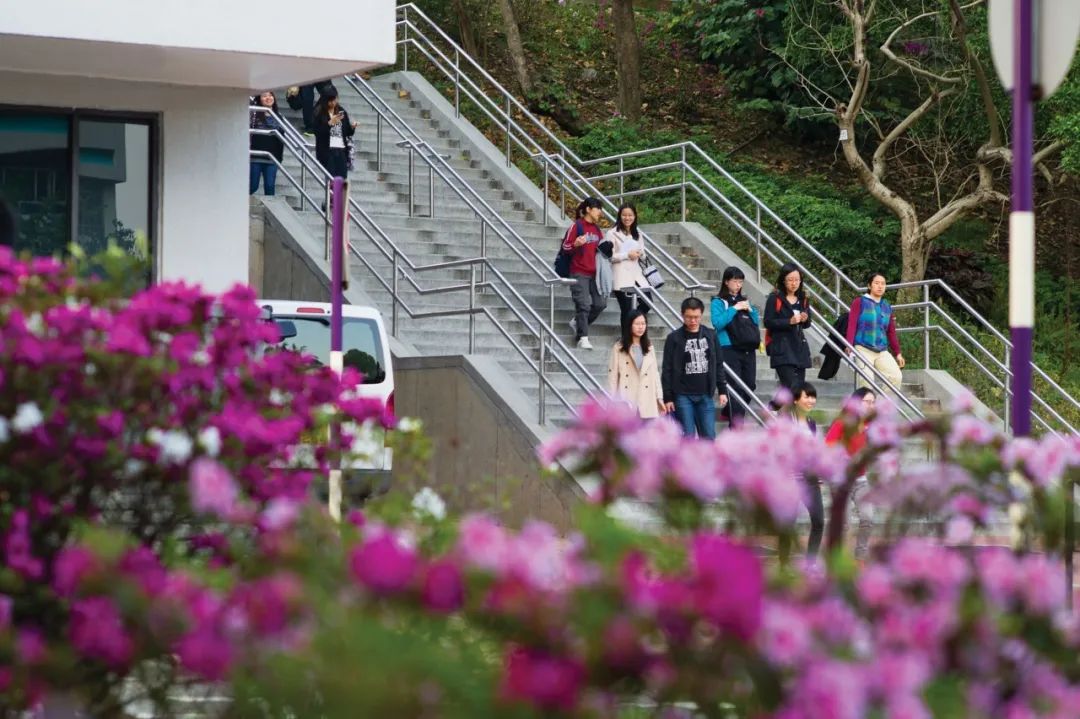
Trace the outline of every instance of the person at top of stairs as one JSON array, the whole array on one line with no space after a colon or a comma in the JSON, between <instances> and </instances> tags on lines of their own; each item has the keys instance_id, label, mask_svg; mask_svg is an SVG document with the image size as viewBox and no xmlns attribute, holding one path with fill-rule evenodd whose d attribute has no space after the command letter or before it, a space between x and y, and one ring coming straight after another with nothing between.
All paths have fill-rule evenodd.
<instances>
[{"instance_id":1,"label":"person at top of stairs","mask_svg":"<svg viewBox=\"0 0 1080 719\"><path fill-rule=\"evenodd\" d=\"M326 89L315 111L316 160L334 177L348 177L348 159L347 140L354 134L357 123L350 120L348 112L338 103L338 90L331 86Z\"/></svg>"},{"instance_id":2,"label":"person at top of stairs","mask_svg":"<svg viewBox=\"0 0 1080 719\"><path fill-rule=\"evenodd\" d=\"M874 272L867 278L868 292L856 298L851 305L846 333L848 342L869 365L875 368L895 387L899 389L902 382L902 369L905 365L896 329L895 314L891 305L884 297L888 281L882 273ZM866 380L859 376L859 386L869 385Z\"/></svg>"},{"instance_id":3,"label":"person at top of stairs","mask_svg":"<svg viewBox=\"0 0 1080 719\"><path fill-rule=\"evenodd\" d=\"M718 396L722 408L728 401L725 377L721 367L720 349L715 330L701 325L705 305L699 298L689 297L683 301L681 307L683 326L668 334L664 345L662 376L663 397L667 411L675 414L686 436L714 439L716 435L716 407L714 393Z\"/></svg>"},{"instance_id":4,"label":"person at top of stairs","mask_svg":"<svg viewBox=\"0 0 1080 719\"><path fill-rule=\"evenodd\" d=\"M644 242L639 233L637 211L633 204L624 204L618 209L616 226L608 230L605 238L612 242L613 285L620 308L620 321L624 326L635 307L640 308L643 313L647 314L650 308L648 303L652 301L650 286L643 273L640 262L645 256ZM640 288L648 302L639 302L639 296L635 288Z\"/></svg>"},{"instance_id":5,"label":"person at top of stairs","mask_svg":"<svg viewBox=\"0 0 1080 719\"><path fill-rule=\"evenodd\" d=\"M634 309L630 314L627 322L623 323L621 329L621 340L612 347L608 369L608 390L610 394L621 397L635 405L641 418L651 419L667 412L663 399L657 355L648 337L646 315L642 309Z\"/></svg>"},{"instance_id":6,"label":"person at top of stairs","mask_svg":"<svg viewBox=\"0 0 1080 719\"><path fill-rule=\"evenodd\" d=\"M597 198L587 197L577 206L575 223L567 230L562 246L563 251L570 254L570 277L576 283L570 288L576 314L570 323L579 349L593 349L589 339L589 327L600 315L606 307L607 298L600 291L597 279L597 253L603 236L597 224L602 216L602 204Z\"/></svg>"}]
</instances>

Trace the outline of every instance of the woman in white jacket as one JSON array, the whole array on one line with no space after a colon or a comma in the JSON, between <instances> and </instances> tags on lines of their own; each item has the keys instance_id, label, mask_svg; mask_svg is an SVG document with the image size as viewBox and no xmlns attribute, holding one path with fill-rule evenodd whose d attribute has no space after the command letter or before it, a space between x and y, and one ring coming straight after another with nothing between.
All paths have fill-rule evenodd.
<instances>
[{"instance_id":1,"label":"woman in white jacket","mask_svg":"<svg viewBox=\"0 0 1080 719\"><path fill-rule=\"evenodd\" d=\"M611 394L627 400L636 406L640 417L647 419L654 418L666 413L659 372L657 354L652 347L647 334L647 321L643 310L633 310L622 328L622 339L612 347L608 370L608 389Z\"/></svg>"},{"instance_id":2,"label":"woman in white jacket","mask_svg":"<svg viewBox=\"0 0 1080 719\"><path fill-rule=\"evenodd\" d=\"M606 239L612 242L612 255L611 259L613 272L612 285L621 310L621 323L624 327L630 313L636 306L647 314L650 306L634 291L633 287L644 288L641 292L652 302L651 288L642 271L639 262L644 256L644 243L637 228L637 212L632 204L625 204L618 209L616 225L607 232Z\"/></svg>"}]
</instances>

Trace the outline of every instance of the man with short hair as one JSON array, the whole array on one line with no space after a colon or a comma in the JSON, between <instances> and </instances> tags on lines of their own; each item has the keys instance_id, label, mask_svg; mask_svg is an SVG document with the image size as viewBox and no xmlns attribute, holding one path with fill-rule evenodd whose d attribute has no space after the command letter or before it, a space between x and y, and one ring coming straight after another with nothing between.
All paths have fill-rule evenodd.
<instances>
[{"instance_id":1,"label":"man with short hair","mask_svg":"<svg viewBox=\"0 0 1080 719\"><path fill-rule=\"evenodd\" d=\"M683 326L670 333L665 340L663 359L662 382L664 401L668 412L674 412L686 436L715 439L716 408L714 392L719 396L720 407L724 407L728 401L726 383L721 363L720 346L715 331L702 325L704 305L700 299L691 296L683 301L681 307Z\"/></svg>"}]
</instances>

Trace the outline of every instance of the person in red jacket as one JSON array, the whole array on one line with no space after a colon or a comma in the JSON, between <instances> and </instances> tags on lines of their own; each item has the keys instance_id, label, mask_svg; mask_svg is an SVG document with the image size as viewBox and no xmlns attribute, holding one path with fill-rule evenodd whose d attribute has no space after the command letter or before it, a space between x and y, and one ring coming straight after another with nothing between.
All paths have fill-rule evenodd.
<instances>
[{"instance_id":1,"label":"person in red jacket","mask_svg":"<svg viewBox=\"0 0 1080 719\"><path fill-rule=\"evenodd\" d=\"M849 457L854 456L867 445L867 418L874 409L876 398L874 391L867 387L859 387L851 396L844 408L843 413L858 412L860 420L855 432L848 436L844 446ZM864 475L856 479L850 495L852 508L857 522L855 554L856 558L861 559L867 555L873 520L873 509L862 500L869 488L868 478ZM842 413L830 426L825 437L826 444L835 445L845 441L845 418Z\"/></svg>"},{"instance_id":2,"label":"person in red jacket","mask_svg":"<svg viewBox=\"0 0 1080 719\"><path fill-rule=\"evenodd\" d=\"M596 279L596 254L603 235L597 224L602 216L602 204L597 198L587 197L577 207L575 224L567 231L561 249L570 255L570 278L576 282L571 287L571 296L574 303L574 318L569 322L579 349L593 349L589 339L589 325L595 321L606 307L607 300L599 291Z\"/></svg>"}]
</instances>

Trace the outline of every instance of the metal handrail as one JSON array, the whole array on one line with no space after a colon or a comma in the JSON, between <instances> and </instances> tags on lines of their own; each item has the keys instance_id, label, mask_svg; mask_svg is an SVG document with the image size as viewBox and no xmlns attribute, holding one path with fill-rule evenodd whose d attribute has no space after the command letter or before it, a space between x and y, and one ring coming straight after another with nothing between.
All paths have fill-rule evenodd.
<instances>
[{"instance_id":1,"label":"metal handrail","mask_svg":"<svg viewBox=\"0 0 1080 719\"><path fill-rule=\"evenodd\" d=\"M563 406L573 412L576 407L555 385L544 369L545 362L550 360L558 364L581 390L590 395L606 395L605 389L526 300L522 298L513 285L487 257L468 258L419 266L387 236L364 210L350 197L347 219L360 229L382 255L393 262L394 270L390 284L350 241L349 252L367 267L371 275L391 294L394 307L392 329L396 337L396 309L399 304L409 317L417 319L467 314L471 319L477 314L485 315L538 376L540 387L539 407L540 423L544 424L546 417L545 391L550 391ZM535 362L487 307L476 306L476 288L490 289L539 342L541 359ZM469 306L463 309L417 312L408 305L396 287L399 273L420 295L465 290L470 291ZM429 271L450 269L460 267L470 267L470 283L450 287L422 288L412 275ZM273 162L282 174L312 206L326 224L330 222L329 213L316 202L298 180L269 152L251 151L251 156ZM282 139L284 145L300 162L302 167L313 173L324 183L331 176L321 165L307 166L301 152L277 130L251 129L251 134L273 134ZM490 281L476 282L477 265L503 284L507 293ZM474 323L470 321L470 352L473 346ZM273 115L283 129L289 126L280 116ZM400 260L404 262L409 271L399 268ZM381 244L380 240L389 245L390 251Z\"/></svg>"},{"instance_id":2,"label":"metal handrail","mask_svg":"<svg viewBox=\"0 0 1080 719\"><path fill-rule=\"evenodd\" d=\"M564 164L572 162L582 168L618 162L621 171L590 178L594 180L620 179L620 197L648 194L647 190L623 191L623 178L647 171L640 168L625 169L625 160L679 150L681 157L679 161L660 164L649 169L682 169L683 180L650 191L682 189L685 220L685 194L688 183L701 195L707 194L696 183L687 181L687 175L694 177L715 194L730 203L724 194L687 161L687 153L702 160L735 188L751 203L757 215L756 221L751 221L742 210L737 211L760 236L765 233L762 223L762 216L776 223L800 249L807 252L835 278L835 289L831 288L797 261L806 278L817 282L827 295L832 295L839 313L844 305L840 297L843 290L862 292L864 288L848 276L695 143L688 141L587 160L580 157L541 122L511 93L507 90L413 3L398 6L399 18L396 26L404 29L405 37L397 42L403 46L404 63L407 71L409 47L416 47L441 71L455 82L455 109L459 108L459 97L463 88L486 116L506 130L508 151L513 142L527 151L531 158L559 158ZM915 282L890 284L888 289L937 287L959 305L975 323L989 332L1004 347L1006 367L1012 343L946 283L938 278ZM1073 397L1042 369L1032 363L1033 371L1057 396L1075 409L1080 411L1080 401ZM510 114L516 112L557 149L549 154ZM492 87L500 97L500 101L490 99L467 73L462 73L462 61ZM412 17L419 19L453 50L453 61L413 22ZM1003 414L1007 427L1011 389L1004 381L1006 409ZM924 356L929 359L929 333L924 322ZM990 352L978 339L969 335L971 343L984 353ZM1032 397L1041 406L1050 407L1033 388ZM768 239L790 257L790 253L771 235ZM427 43L438 58L420 44L421 40ZM734 225L738 225L729 214L726 219ZM608 199L603 193L594 193L601 198ZM1051 410L1057 419L1061 415Z\"/></svg>"}]
</instances>

